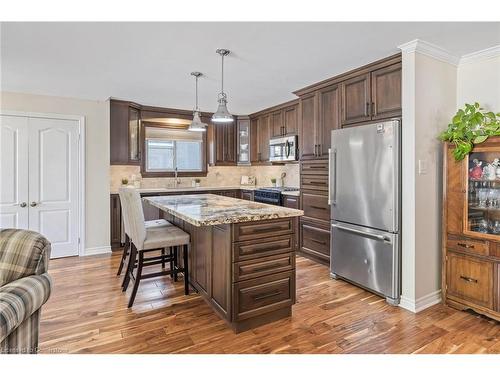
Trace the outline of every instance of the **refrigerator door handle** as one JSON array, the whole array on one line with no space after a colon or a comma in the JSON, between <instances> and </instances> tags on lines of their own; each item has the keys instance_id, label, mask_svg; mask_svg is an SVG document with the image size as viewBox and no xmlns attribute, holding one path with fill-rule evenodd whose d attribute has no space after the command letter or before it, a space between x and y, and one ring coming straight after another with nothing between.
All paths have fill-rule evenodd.
<instances>
[{"instance_id":1,"label":"refrigerator door handle","mask_svg":"<svg viewBox=\"0 0 500 375\"><path fill-rule=\"evenodd\" d=\"M333 148L333 152L329 147L328 151L329 157L328 180L328 205L336 205L336 175L337 165L336 167L337 159L337 150ZM331 172L333 168L333 173ZM333 175L333 180L332 178Z\"/></svg>"},{"instance_id":2,"label":"refrigerator door handle","mask_svg":"<svg viewBox=\"0 0 500 375\"><path fill-rule=\"evenodd\" d=\"M357 234L360 234L364 236L382 241L388 242L392 242L390 238L382 235L379 235L351 228L342 226L334 223L331 226L338 229L349 232Z\"/></svg>"}]
</instances>

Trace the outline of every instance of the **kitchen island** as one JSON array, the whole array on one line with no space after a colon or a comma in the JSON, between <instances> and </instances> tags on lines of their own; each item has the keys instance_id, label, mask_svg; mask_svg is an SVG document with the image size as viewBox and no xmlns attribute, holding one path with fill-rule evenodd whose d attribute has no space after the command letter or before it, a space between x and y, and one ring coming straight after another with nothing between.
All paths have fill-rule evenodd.
<instances>
[{"instance_id":1,"label":"kitchen island","mask_svg":"<svg viewBox=\"0 0 500 375\"><path fill-rule=\"evenodd\" d=\"M298 217L303 215L303 211L210 194L185 195L146 197L145 201L160 209L161 215L191 235L191 245L189 251L189 279L191 284L214 310L223 319L238 333L291 315L291 308L295 301L295 252L298 244L296 230Z\"/></svg>"}]
</instances>

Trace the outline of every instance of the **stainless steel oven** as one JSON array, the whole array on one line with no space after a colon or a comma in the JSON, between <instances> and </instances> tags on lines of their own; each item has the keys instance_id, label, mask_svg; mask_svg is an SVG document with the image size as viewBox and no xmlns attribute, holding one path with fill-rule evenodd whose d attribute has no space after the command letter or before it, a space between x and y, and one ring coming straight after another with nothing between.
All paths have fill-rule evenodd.
<instances>
[{"instance_id":1,"label":"stainless steel oven","mask_svg":"<svg viewBox=\"0 0 500 375\"><path fill-rule=\"evenodd\" d=\"M269 143L270 151L270 162L277 161L281 162L284 161L297 161L297 147L298 139L296 134L292 136L282 137L270 139Z\"/></svg>"}]
</instances>

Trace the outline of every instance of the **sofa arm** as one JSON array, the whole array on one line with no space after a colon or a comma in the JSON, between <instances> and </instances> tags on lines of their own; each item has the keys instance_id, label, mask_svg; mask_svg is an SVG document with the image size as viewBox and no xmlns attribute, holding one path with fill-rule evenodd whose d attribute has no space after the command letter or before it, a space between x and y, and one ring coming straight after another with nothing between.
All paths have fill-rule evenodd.
<instances>
[{"instance_id":1,"label":"sofa arm","mask_svg":"<svg viewBox=\"0 0 500 375\"><path fill-rule=\"evenodd\" d=\"M12 282L0 288L0 343L15 329L43 305L49 298L51 291L51 278L46 272L45 274L28 276Z\"/></svg>"}]
</instances>

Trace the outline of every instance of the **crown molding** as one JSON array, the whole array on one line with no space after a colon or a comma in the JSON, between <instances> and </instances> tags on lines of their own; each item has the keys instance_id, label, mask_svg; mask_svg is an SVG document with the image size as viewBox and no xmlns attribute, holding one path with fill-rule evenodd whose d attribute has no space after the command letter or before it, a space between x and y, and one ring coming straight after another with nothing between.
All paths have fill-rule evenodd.
<instances>
[{"instance_id":1,"label":"crown molding","mask_svg":"<svg viewBox=\"0 0 500 375\"><path fill-rule=\"evenodd\" d=\"M401 49L402 53L413 53L417 52L428 56L447 63L457 66L460 62L460 58L452 54L446 50L438 46L428 42L416 39L398 46L399 49Z\"/></svg>"},{"instance_id":2,"label":"crown molding","mask_svg":"<svg viewBox=\"0 0 500 375\"><path fill-rule=\"evenodd\" d=\"M460 65L465 64L467 64L475 62L500 56L500 45L497 45L492 47L471 53L464 55L460 58Z\"/></svg>"}]
</instances>

